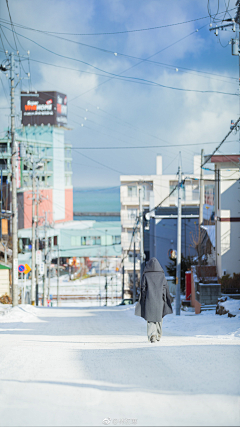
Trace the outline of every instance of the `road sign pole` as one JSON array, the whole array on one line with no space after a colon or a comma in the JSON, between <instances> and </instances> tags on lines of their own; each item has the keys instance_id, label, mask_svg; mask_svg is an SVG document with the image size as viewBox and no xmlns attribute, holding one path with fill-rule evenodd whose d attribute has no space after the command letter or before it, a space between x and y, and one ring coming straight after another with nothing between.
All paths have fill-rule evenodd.
<instances>
[{"instance_id":1,"label":"road sign pole","mask_svg":"<svg viewBox=\"0 0 240 427\"><path fill-rule=\"evenodd\" d=\"M22 290L21 295L22 293L21 303L24 304L25 304L24 295L24 281L23 277L24 273L22 271L21 274L21 280Z\"/></svg>"},{"instance_id":2,"label":"road sign pole","mask_svg":"<svg viewBox=\"0 0 240 427\"><path fill-rule=\"evenodd\" d=\"M24 300L26 304L26 273L24 276Z\"/></svg>"}]
</instances>

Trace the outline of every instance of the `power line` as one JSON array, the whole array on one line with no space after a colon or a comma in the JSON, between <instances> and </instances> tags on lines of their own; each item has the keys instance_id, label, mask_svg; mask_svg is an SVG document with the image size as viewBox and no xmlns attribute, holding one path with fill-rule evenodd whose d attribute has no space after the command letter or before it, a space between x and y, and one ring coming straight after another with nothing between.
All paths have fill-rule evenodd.
<instances>
[{"instance_id":1,"label":"power line","mask_svg":"<svg viewBox=\"0 0 240 427\"><path fill-rule=\"evenodd\" d=\"M192 74L200 74L202 77L211 78L207 76L210 76L219 77L236 81L239 79L237 77L229 76L213 73L211 73L206 71L196 70L184 67L182 67L178 65L174 65L163 63L156 61L152 61L147 59L126 55L127 56L133 59L137 59L143 61L143 62L147 62L164 67L165 67L176 70ZM27 59L30 61L39 63L57 68L59 68L77 72L101 76L106 76L101 74L69 67L64 66L38 60L31 58ZM215 79L213 80L219 81L228 82L225 80ZM118 79L125 79L124 75L123 77L118 77Z\"/></svg>"},{"instance_id":2,"label":"power line","mask_svg":"<svg viewBox=\"0 0 240 427\"><path fill-rule=\"evenodd\" d=\"M82 63L91 67L97 70L112 76L111 78L104 82L100 84L100 85L105 83L113 78L117 78L121 77L125 80L129 79L133 82L142 82L146 84L151 84L163 88L180 91L186 92L203 93L215 93L225 95L234 96L238 96L237 94L233 93L219 91L205 90L178 88L171 86L165 85L146 79L130 76L121 76L124 72L136 66L145 61L145 59L140 62L141 63L136 64L119 74L114 73L104 70L89 63L76 58L72 58L53 51L41 45L35 41L29 38L18 33L15 33L28 40L45 50L57 56L74 61ZM178 42L200 30L195 30L195 31L184 37L178 41L173 43L169 46L165 48L153 55L148 58L148 59L153 56L172 46ZM80 96L80 95L69 101L74 100ZM4 26L3 27L9 30L10 29Z\"/></svg>"},{"instance_id":3,"label":"power line","mask_svg":"<svg viewBox=\"0 0 240 427\"><path fill-rule=\"evenodd\" d=\"M61 32L45 31L37 29L34 29L30 27L24 26L20 24L14 23L15 26L20 28L32 30L38 32L49 34L69 35L82 36L112 35L117 34L121 34L137 32L147 31L170 27L175 26L187 24L193 22L195 22L201 20L206 19L210 16L203 16L205 17L196 18L189 20L181 22L152 27L136 29L111 32L88 33L79 33ZM219 15L225 13L225 11L223 12L219 12L214 16ZM236 9L236 7L233 8L228 10L231 11ZM2 21L8 22L7 21L7 20L2 19Z\"/></svg>"},{"instance_id":4,"label":"power line","mask_svg":"<svg viewBox=\"0 0 240 427\"><path fill-rule=\"evenodd\" d=\"M12 50L15 50L14 47L13 48L9 41L4 32L2 28L2 25L0 25L0 30L1 30L4 37L6 41Z\"/></svg>"},{"instance_id":5,"label":"power line","mask_svg":"<svg viewBox=\"0 0 240 427\"><path fill-rule=\"evenodd\" d=\"M14 32L14 28L11 16L9 7L8 0L6 0L7 7L9 15L10 21L11 24L13 37L16 49L17 50L18 50L16 42L16 40Z\"/></svg>"},{"instance_id":6,"label":"power line","mask_svg":"<svg viewBox=\"0 0 240 427\"><path fill-rule=\"evenodd\" d=\"M236 129L238 124L240 121L240 116L237 121L236 121L234 125L230 130L226 136L225 136L221 142L212 153L212 154L208 156L206 160L201 164L201 168L207 163L216 152L217 151L218 151L221 146L226 140L231 133L232 133L234 129Z\"/></svg>"},{"instance_id":7,"label":"power line","mask_svg":"<svg viewBox=\"0 0 240 427\"><path fill-rule=\"evenodd\" d=\"M206 25L205 25L199 29L195 30L192 32L169 45L146 58L147 59L149 59L153 57L171 47L184 40L202 29L206 27ZM70 101L72 101L88 93L92 90L97 88L108 82L112 80L113 77L110 78L86 91L79 95L71 99ZM120 75L141 64L145 60L141 60L141 61L136 64L135 64L130 67L129 67L121 72Z\"/></svg>"},{"instance_id":8,"label":"power line","mask_svg":"<svg viewBox=\"0 0 240 427\"><path fill-rule=\"evenodd\" d=\"M135 146L112 146L106 147L108 146L102 147L96 147L98 146L92 147L87 146L83 147L71 147L71 150L113 150L118 149L116 150L123 149L136 149L157 148L165 148L169 147L170 148L174 147L178 147L180 148L186 146L186 147L203 145L207 145L217 143L214 141L209 141L207 142L194 143L186 144L176 144L156 145ZM236 140L229 140L231 141L227 141L228 143L239 142ZM43 146L39 144L39 145L34 144L36 148L37 147L44 148ZM54 147L54 149L62 149L62 147ZM47 149L51 149L53 147L46 147Z\"/></svg>"},{"instance_id":9,"label":"power line","mask_svg":"<svg viewBox=\"0 0 240 427\"><path fill-rule=\"evenodd\" d=\"M94 49L101 51L106 53L113 54L116 56L121 56L132 59L140 60L142 61L151 63L162 66L165 66L176 69L176 66L160 63L156 61L152 61L148 59L141 58L131 55L129 55L114 51L102 48L73 40L64 38L62 37L54 36L54 35L50 33L45 31L41 31L41 32L51 36L56 37L62 40L88 47ZM177 67L178 70L183 69L187 71L196 72L198 71L196 71L181 67ZM211 73L201 72L204 74L213 74ZM217 75L220 76L222 75Z\"/></svg>"}]
</instances>

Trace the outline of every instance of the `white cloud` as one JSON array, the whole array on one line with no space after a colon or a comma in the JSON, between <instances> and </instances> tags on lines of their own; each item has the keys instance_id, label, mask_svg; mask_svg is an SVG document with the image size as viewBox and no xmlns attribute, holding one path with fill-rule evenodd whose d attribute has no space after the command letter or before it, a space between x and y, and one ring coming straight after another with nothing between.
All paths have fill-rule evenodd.
<instances>
[{"instance_id":1,"label":"white cloud","mask_svg":"<svg viewBox=\"0 0 240 427\"><path fill-rule=\"evenodd\" d=\"M207 141L220 141L229 129L230 121L238 115L238 98L211 93L205 94L178 91L112 79L105 84L101 84L109 78L97 76L31 62L32 81L36 90L58 90L67 94L69 100L79 96L76 100L69 103L69 126L75 128L66 134L66 139L71 141L74 146L149 145L165 145L157 137L161 138L172 144L194 143L199 144L190 148L182 148L183 165L185 169L192 169L192 154L201 150L201 143ZM101 1L97 0L83 1L35 1L10 2L13 20L22 24L50 31L88 33L150 27L158 25L184 21L207 14L205 3L186 0L179 2L173 0L163 1ZM179 65L178 72L146 63L136 67L123 74L156 81L162 84L174 87L235 92L238 86L225 83L220 77L205 78L189 73L182 73L180 66L212 71L222 74L215 62L230 56L229 50L220 50L212 34L202 31L189 37L152 59ZM161 30L114 36L88 37L72 37L72 39L104 48L141 57L147 57L188 34L196 28L202 25L201 21L197 24L193 23ZM162 152L164 166L168 165L177 155L178 148L160 147L155 149L119 151L83 151L91 158L123 173L143 174L155 173L155 155ZM52 51L90 63L100 68L117 74L133 65L136 61L104 53L34 32L29 32L18 29L19 32L33 39ZM75 152L73 168L74 172L73 181L76 186L86 182L90 185L114 185L119 184L119 174L85 158ZM94 73L94 69L78 62L56 56L21 38L24 48L31 50L31 58L61 66L85 70ZM7 126L8 120L0 109L0 130ZM0 88L0 107L7 105L2 88ZM80 116L87 116L84 128L73 122L82 123ZM177 161L172 163L167 171L174 172L177 166ZM212 151L216 144L202 147L207 151ZM225 66L225 74L230 73L228 65L233 67L229 61ZM226 144L226 150L235 148L236 144ZM86 112L75 107L87 108L93 112ZM8 19L6 10L2 8L4 18ZM98 106L110 114L107 114L96 108ZM28 82L24 80L23 87L27 88ZM4 85L9 93L4 76ZM78 162L87 166L78 167Z\"/></svg>"}]
</instances>

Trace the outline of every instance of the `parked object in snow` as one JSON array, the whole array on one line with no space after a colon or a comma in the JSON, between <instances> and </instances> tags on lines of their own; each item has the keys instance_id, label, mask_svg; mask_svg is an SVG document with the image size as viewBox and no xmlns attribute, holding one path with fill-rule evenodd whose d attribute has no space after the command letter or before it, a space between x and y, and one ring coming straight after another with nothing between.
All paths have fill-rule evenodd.
<instances>
[{"instance_id":1,"label":"parked object in snow","mask_svg":"<svg viewBox=\"0 0 240 427\"><path fill-rule=\"evenodd\" d=\"M221 296L221 286L218 282L216 271L216 267L212 266L193 266L191 269L191 304L195 309L195 314L199 314L203 310L212 310L216 308L218 300Z\"/></svg>"}]
</instances>

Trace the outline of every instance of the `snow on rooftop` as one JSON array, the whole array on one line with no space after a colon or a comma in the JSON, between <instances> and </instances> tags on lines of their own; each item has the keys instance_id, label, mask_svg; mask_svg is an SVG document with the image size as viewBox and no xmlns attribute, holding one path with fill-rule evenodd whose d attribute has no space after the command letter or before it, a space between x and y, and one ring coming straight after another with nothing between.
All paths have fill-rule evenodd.
<instances>
[{"instance_id":1,"label":"snow on rooftop","mask_svg":"<svg viewBox=\"0 0 240 427\"><path fill-rule=\"evenodd\" d=\"M205 230L206 230L207 233L211 242L212 245L215 249L215 225L201 225L201 228Z\"/></svg>"},{"instance_id":2,"label":"snow on rooftop","mask_svg":"<svg viewBox=\"0 0 240 427\"><path fill-rule=\"evenodd\" d=\"M219 304L222 306L228 311L232 314L236 316L240 319L240 300L230 299L226 300L228 301L222 302Z\"/></svg>"}]
</instances>

